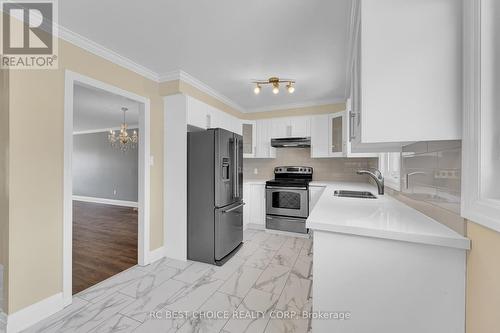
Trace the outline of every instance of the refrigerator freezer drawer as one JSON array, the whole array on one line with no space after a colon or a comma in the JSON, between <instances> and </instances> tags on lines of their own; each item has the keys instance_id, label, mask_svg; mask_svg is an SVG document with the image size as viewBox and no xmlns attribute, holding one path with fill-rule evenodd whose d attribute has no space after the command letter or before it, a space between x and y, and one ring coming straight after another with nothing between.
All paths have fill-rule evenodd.
<instances>
[{"instance_id":1,"label":"refrigerator freezer drawer","mask_svg":"<svg viewBox=\"0 0 500 333\"><path fill-rule=\"evenodd\" d=\"M243 202L239 202L216 210L215 213L215 261L221 260L239 246L243 239Z\"/></svg>"}]
</instances>

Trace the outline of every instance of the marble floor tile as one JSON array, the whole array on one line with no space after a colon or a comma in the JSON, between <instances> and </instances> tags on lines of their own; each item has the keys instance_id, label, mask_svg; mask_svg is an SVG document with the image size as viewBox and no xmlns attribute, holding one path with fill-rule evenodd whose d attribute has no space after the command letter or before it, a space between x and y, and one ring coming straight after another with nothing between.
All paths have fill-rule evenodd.
<instances>
[{"instance_id":1,"label":"marble floor tile","mask_svg":"<svg viewBox=\"0 0 500 333\"><path fill-rule=\"evenodd\" d=\"M292 237L291 237L287 239L283 245L283 247L299 251L303 248L307 240L306 238Z\"/></svg>"},{"instance_id":2,"label":"marble floor tile","mask_svg":"<svg viewBox=\"0 0 500 333\"><path fill-rule=\"evenodd\" d=\"M169 279L180 272L178 269L167 266L158 266L157 268L153 269L146 274L136 279L132 282L128 284L123 288L118 291L134 298L139 298L149 293L153 289Z\"/></svg>"},{"instance_id":3,"label":"marble floor tile","mask_svg":"<svg viewBox=\"0 0 500 333\"><path fill-rule=\"evenodd\" d=\"M277 252L272 250L264 248L258 248L253 255L248 258L245 263L245 265L246 265L261 269L265 269L269 264L272 260L276 253Z\"/></svg>"},{"instance_id":4,"label":"marble floor tile","mask_svg":"<svg viewBox=\"0 0 500 333\"><path fill-rule=\"evenodd\" d=\"M255 284L254 288L263 291L275 294L280 295L284 287L291 269L290 267L283 266L272 264L270 264L264 271Z\"/></svg>"},{"instance_id":5,"label":"marble floor tile","mask_svg":"<svg viewBox=\"0 0 500 333\"><path fill-rule=\"evenodd\" d=\"M164 303L166 310L177 311L195 311L213 295L217 289L219 289L224 282L213 278L209 276L203 276L193 283L185 286L177 291L167 299Z\"/></svg>"},{"instance_id":6,"label":"marble floor tile","mask_svg":"<svg viewBox=\"0 0 500 333\"><path fill-rule=\"evenodd\" d=\"M307 332L308 321L300 319L295 321L275 319L270 320L269 311L276 308L282 310L299 309L310 309L311 303L309 296L312 267L312 239L298 238L253 230L245 233L245 242L236 255L221 267L190 261L182 261L169 258L163 258L150 265L142 267L136 266L96 285L74 296L72 304L54 315L30 328L25 332L148 332L260 332ZM252 318L224 318L220 320L201 319L195 314L199 311L235 311L259 311L268 315ZM154 313L172 313L172 311L187 311L187 315L171 319L165 317L155 317ZM249 316L246 312L239 316Z\"/></svg>"},{"instance_id":7,"label":"marble floor tile","mask_svg":"<svg viewBox=\"0 0 500 333\"><path fill-rule=\"evenodd\" d=\"M120 314L116 314L110 318L102 323L92 330L92 333L116 333L114 332L126 333L134 331L141 323Z\"/></svg>"},{"instance_id":8,"label":"marble floor tile","mask_svg":"<svg viewBox=\"0 0 500 333\"><path fill-rule=\"evenodd\" d=\"M242 298L226 294L219 292L217 292L211 296L209 300L202 305L198 310L198 314L206 314L208 317L203 318L199 316L194 316L187 320L178 332L182 333L189 333L193 332L202 333L217 333L221 330L229 319L235 309L240 305Z\"/></svg>"},{"instance_id":9,"label":"marble floor tile","mask_svg":"<svg viewBox=\"0 0 500 333\"><path fill-rule=\"evenodd\" d=\"M310 304L309 296L312 286L312 280L304 279L292 272L291 272L287 280L284 288L281 294L277 305L277 309L289 311L295 311L300 312L305 311L309 308Z\"/></svg>"},{"instance_id":10,"label":"marble floor tile","mask_svg":"<svg viewBox=\"0 0 500 333\"><path fill-rule=\"evenodd\" d=\"M126 315L126 316L138 321L143 322L149 319L151 312L160 311L165 307L169 298L177 293L182 289L188 287L186 283L176 280L170 279L141 297L137 299L126 307L121 310L120 313Z\"/></svg>"},{"instance_id":11,"label":"marble floor tile","mask_svg":"<svg viewBox=\"0 0 500 333\"><path fill-rule=\"evenodd\" d=\"M262 247L275 251L279 250L283 244L284 244L288 237L280 235L271 234L268 238L263 241L259 243Z\"/></svg>"},{"instance_id":12,"label":"marble floor tile","mask_svg":"<svg viewBox=\"0 0 500 333\"><path fill-rule=\"evenodd\" d=\"M78 297L74 296L71 304L67 306L62 310L49 317L42 321L32 326L23 332L27 333L42 332L54 332L56 331L55 327L59 324L61 320L68 319L72 317L77 315L77 313L81 311L91 303Z\"/></svg>"},{"instance_id":13,"label":"marble floor tile","mask_svg":"<svg viewBox=\"0 0 500 333\"><path fill-rule=\"evenodd\" d=\"M313 253L312 252L312 248L313 247L309 248L306 246L305 246L301 249L300 256L308 256L312 257Z\"/></svg>"},{"instance_id":14,"label":"marble floor tile","mask_svg":"<svg viewBox=\"0 0 500 333\"><path fill-rule=\"evenodd\" d=\"M174 276L173 279L188 283L192 283L200 279L203 276L214 272L210 270L215 266L209 264L198 262L194 262L194 263Z\"/></svg>"},{"instance_id":15,"label":"marble floor tile","mask_svg":"<svg viewBox=\"0 0 500 333\"><path fill-rule=\"evenodd\" d=\"M298 255L299 257L300 249L294 248L290 248L283 245L278 251L274 257L271 263L275 264L289 267L293 267L296 262Z\"/></svg>"},{"instance_id":16,"label":"marble floor tile","mask_svg":"<svg viewBox=\"0 0 500 333\"><path fill-rule=\"evenodd\" d=\"M287 319L277 319L273 318L269 320L269 321L265 330L265 333L307 333L309 330L309 321L307 318Z\"/></svg>"},{"instance_id":17,"label":"marble floor tile","mask_svg":"<svg viewBox=\"0 0 500 333\"><path fill-rule=\"evenodd\" d=\"M241 258L234 256L227 262L222 266L213 266L211 269L212 272L211 276L216 279L223 280L227 280L244 264L245 260Z\"/></svg>"},{"instance_id":18,"label":"marble floor tile","mask_svg":"<svg viewBox=\"0 0 500 333\"><path fill-rule=\"evenodd\" d=\"M137 333L174 333L178 331L185 323L187 319L181 318L174 319L164 318L149 318L132 332Z\"/></svg>"},{"instance_id":19,"label":"marble floor tile","mask_svg":"<svg viewBox=\"0 0 500 333\"><path fill-rule=\"evenodd\" d=\"M123 294L116 293L108 297L107 297L96 303L90 303L79 311L73 314L63 317L56 321L48 328L41 330L36 331L38 332L86 332L93 331L97 326L113 316L133 301L133 299Z\"/></svg>"},{"instance_id":20,"label":"marble floor tile","mask_svg":"<svg viewBox=\"0 0 500 333\"><path fill-rule=\"evenodd\" d=\"M244 231L243 236L243 240L246 241L250 240L258 233L263 231L260 231L252 229L248 229Z\"/></svg>"},{"instance_id":21,"label":"marble floor tile","mask_svg":"<svg viewBox=\"0 0 500 333\"><path fill-rule=\"evenodd\" d=\"M243 265L223 284L219 290L224 293L240 297L244 297L253 286L258 279L261 274L262 274L263 270L256 268L248 266Z\"/></svg>"},{"instance_id":22,"label":"marble floor tile","mask_svg":"<svg viewBox=\"0 0 500 333\"><path fill-rule=\"evenodd\" d=\"M252 237L251 242L253 242L259 244L264 244L267 239L271 236L271 234L263 231L257 233Z\"/></svg>"},{"instance_id":23,"label":"marble floor tile","mask_svg":"<svg viewBox=\"0 0 500 333\"><path fill-rule=\"evenodd\" d=\"M252 256L259 248L260 247L258 243L250 241L246 241L243 245L235 255L235 257L237 257L241 258L245 260Z\"/></svg>"},{"instance_id":24,"label":"marble floor tile","mask_svg":"<svg viewBox=\"0 0 500 333\"><path fill-rule=\"evenodd\" d=\"M256 289L251 289L238 308L235 313L240 314L240 318L232 317L224 327L223 330L227 332L234 333L244 332L247 333L263 333L270 318L270 313L275 307L278 299L278 295L261 291Z\"/></svg>"},{"instance_id":25,"label":"marble floor tile","mask_svg":"<svg viewBox=\"0 0 500 333\"><path fill-rule=\"evenodd\" d=\"M302 278L306 279L310 279L312 275L313 256L301 256L299 255L292 270L294 273Z\"/></svg>"},{"instance_id":26,"label":"marble floor tile","mask_svg":"<svg viewBox=\"0 0 500 333\"><path fill-rule=\"evenodd\" d=\"M147 274L145 270L139 266L135 266L114 276L77 294L77 296L91 302L98 302L102 299L114 293L123 288L137 279Z\"/></svg>"},{"instance_id":27,"label":"marble floor tile","mask_svg":"<svg viewBox=\"0 0 500 333\"><path fill-rule=\"evenodd\" d=\"M176 268L180 270L183 270L187 268L195 262L191 261L185 261L169 258L164 258L166 259L164 263L166 265L171 267Z\"/></svg>"}]
</instances>

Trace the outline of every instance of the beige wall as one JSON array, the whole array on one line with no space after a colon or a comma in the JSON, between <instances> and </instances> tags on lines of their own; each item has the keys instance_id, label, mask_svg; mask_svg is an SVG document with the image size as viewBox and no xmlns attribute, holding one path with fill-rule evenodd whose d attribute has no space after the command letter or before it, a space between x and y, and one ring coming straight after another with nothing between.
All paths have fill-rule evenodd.
<instances>
[{"instance_id":1,"label":"beige wall","mask_svg":"<svg viewBox=\"0 0 500 333\"><path fill-rule=\"evenodd\" d=\"M162 200L163 166L162 141L163 103L158 91L158 84L132 72L74 46L61 40L59 46L59 70L11 71L9 80L10 86L10 201L9 278L9 314L62 291L62 241L63 219L63 126L64 104L64 71L68 69L146 97L151 99L151 154L155 156L155 164L151 169L151 250L162 246ZM35 139L33 133L38 134Z\"/></svg>"},{"instance_id":2,"label":"beige wall","mask_svg":"<svg viewBox=\"0 0 500 333\"><path fill-rule=\"evenodd\" d=\"M368 181L368 176L363 176L357 175L355 171L360 168L375 167L377 164L377 158L318 158L312 159L310 153L310 149L300 148L280 148L276 150L276 158L272 159L244 159L244 179L255 179L268 180L274 178L274 167L292 165L309 166L314 168L313 180L336 181ZM258 169L258 174L254 174L254 169Z\"/></svg>"},{"instance_id":3,"label":"beige wall","mask_svg":"<svg viewBox=\"0 0 500 333\"><path fill-rule=\"evenodd\" d=\"M0 70L0 265L4 266L0 272L4 276L0 278L3 282L0 298L2 304L0 304L0 310L7 311L7 291L8 257L8 230L9 213L8 180L8 170L9 138L9 116L8 109L9 105L8 82L8 71L4 70Z\"/></svg>"},{"instance_id":4,"label":"beige wall","mask_svg":"<svg viewBox=\"0 0 500 333\"><path fill-rule=\"evenodd\" d=\"M467 222L467 235L473 245L468 255L467 266L467 291L466 314L466 333L496 333L500 332L500 233L484 227L470 221Z\"/></svg>"}]
</instances>

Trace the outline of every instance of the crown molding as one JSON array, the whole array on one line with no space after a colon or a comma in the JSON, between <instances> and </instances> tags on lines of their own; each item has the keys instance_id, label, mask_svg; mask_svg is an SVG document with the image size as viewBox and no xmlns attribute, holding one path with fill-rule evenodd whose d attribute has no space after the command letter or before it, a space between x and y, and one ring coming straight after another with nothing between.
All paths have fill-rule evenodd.
<instances>
[{"instance_id":1,"label":"crown molding","mask_svg":"<svg viewBox=\"0 0 500 333\"><path fill-rule=\"evenodd\" d=\"M174 70L176 71L167 72L159 75L159 83L165 82L179 80L184 82L196 88L214 98L220 101L238 111L244 113L247 111L244 108L221 93L215 90L208 85L191 75L187 73L182 70Z\"/></svg>"},{"instance_id":2,"label":"crown molding","mask_svg":"<svg viewBox=\"0 0 500 333\"><path fill-rule=\"evenodd\" d=\"M346 103L346 100L343 98L334 98L336 99L331 99L311 101L302 103L296 103L280 105L268 107L262 107L249 109L244 113L255 113L262 112L275 111L291 109L295 109L311 107L315 107L333 104Z\"/></svg>"},{"instance_id":3,"label":"crown molding","mask_svg":"<svg viewBox=\"0 0 500 333\"><path fill-rule=\"evenodd\" d=\"M128 58L121 55L116 52L105 47L66 28L60 25L58 26L59 32L59 37L64 40L92 53L109 61L132 71L153 81L158 82L159 80L159 75L155 72L135 62Z\"/></svg>"}]
</instances>

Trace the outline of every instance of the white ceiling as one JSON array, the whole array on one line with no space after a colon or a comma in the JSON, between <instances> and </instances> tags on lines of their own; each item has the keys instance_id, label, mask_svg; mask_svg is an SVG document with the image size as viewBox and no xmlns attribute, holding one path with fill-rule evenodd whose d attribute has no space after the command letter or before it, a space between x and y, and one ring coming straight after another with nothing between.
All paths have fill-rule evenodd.
<instances>
[{"instance_id":1,"label":"white ceiling","mask_svg":"<svg viewBox=\"0 0 500 333\"><path fill-rule=\"evenodd\" d=\"M123 120L123 114L121 107L126 107L129 109L126 113L126 120L130 127L134 127L138 125L139 107L140 106L138 102L101 90L80 85L75 85L74 90L74 109L73 118L74 132L90 131L107 129L119 127Z\"/></svg>"},{"instance_id":2,"label":"white ceiling","mask_svg":"<svg viewBox=\"0 0 500 333\"><path fill-rule=\"evenodd\" d=\"M180 70L188 73L248 111L253 111L295 104L322 104L345 99L348 18L350 0L253 0L249 1L221 0L152 0L148 1L98 0L59 1L60 25L112 50L161 75ZM283 90L279 95L273 95L268 86L257 97L253 92L252 79L265 79L271 76L297 79L296 92L292 96Z\"/></svg>"}]
</instances>

